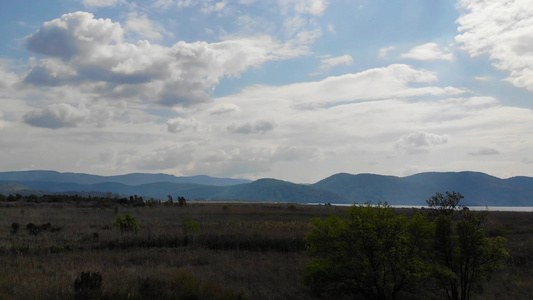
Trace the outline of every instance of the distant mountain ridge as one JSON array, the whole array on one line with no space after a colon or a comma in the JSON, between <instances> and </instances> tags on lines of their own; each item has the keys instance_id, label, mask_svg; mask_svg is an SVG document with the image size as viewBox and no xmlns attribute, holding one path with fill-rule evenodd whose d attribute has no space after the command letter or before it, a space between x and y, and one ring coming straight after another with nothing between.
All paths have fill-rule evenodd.
<instances>
[{"instance_id":1,"label":"distant mountain ridge","mask_svg":"<svg viewBox=\"0 0 533 300\"><path fill-rule=\"evenodd\" d=\"M385 201L392 205L426 205L425 201L437 192L456 191L465 196L463 203L468 206L533 206L533 178L522 176L504 179L477 172L431 172L402 177L368 174L352 174L342 173L336 174L310 185L299 184L273 179L260 179L254 182L242 179L218 178L206 176L178 177L166 174L147 174L137 173L113 176L102 176L79 173L63 173L52 171L21 171L17 172L0 172L0 193L7 194L12 193L35 194L54 193L92 193L101 195L108 192L124 195L136 195L166 200L166 195L181 196L191 199L310 203L326 203L347 204Z\"/></svg>"},{"instance_id":2,"label":"distant mountain ridge","mask_svg":"<svg viewBox=\"0 0 533 300\"><path fill-rule=\"evenodd\" d=\"M37 170L33 171L22 171L0 172L0 181L36 181L57 182L82 184L94 184L110 182L119 183L127 185L137 185L160 182L185 183L191 183L220 186L235 185L235 184L250 183L250 180L225 178L217 178L204 175L185 177L179 177L167 174L134 173L122 175L108 176L104 176L81 173L62 173L55 171L50 171Z\"/></svg>"},{"instance_id":3,"label":"distant mountain ridge","mask_svg":"<svg viewBox=\"0 0 533 300\"><path fill-rule=\"evenodd\" d=\"M401 177L366 174L355 175L343 173L333 175L312 185L314 187L335 193L346 200L359 203L385 201L392 205L426 205L425 201L437 192L454 191L459 192L465 197L462 202L466 206L533 206L533 177L515 177L507 179L502 179L482 173L466 171L464 172L435 172L421 173L405 177Z\"/></svg>"}]
</instances>

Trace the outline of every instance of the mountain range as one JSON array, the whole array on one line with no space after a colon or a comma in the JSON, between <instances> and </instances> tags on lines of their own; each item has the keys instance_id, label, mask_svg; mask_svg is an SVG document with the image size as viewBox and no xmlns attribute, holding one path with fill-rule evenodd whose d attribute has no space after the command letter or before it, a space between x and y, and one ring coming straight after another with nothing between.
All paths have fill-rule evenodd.
<instances>
[{"instance_id":1,"label":"mountain range","mask_svg":"<svg viewBox=\"0 0 533 300\"><path fill-rule=\"evenodd\" d=\"M148 174L138 173L114 176L102 176L79 173L61 173L53 171L15 171L13 172L0 172L0 194L11 194L17 193L26 194L71 194L82 193L95 195L109 193L124 195L136 195L149 198L166 199L167 195L182 196L188 199L304 203L323 203L342 204L387 202L392 205L426 205L425 201L438 192L455 191L460 193L465 197L461 203L468 206L533 206L533 178L524 176L502 179L479 172L438 172L421 173L404 177L389 176L372 174L356 174L339 173L312 184L299 184L273 179L261 179L253 182L245 179L217 178L206 176L178 177L166 174Z\"/></svg>"}]
</instances>

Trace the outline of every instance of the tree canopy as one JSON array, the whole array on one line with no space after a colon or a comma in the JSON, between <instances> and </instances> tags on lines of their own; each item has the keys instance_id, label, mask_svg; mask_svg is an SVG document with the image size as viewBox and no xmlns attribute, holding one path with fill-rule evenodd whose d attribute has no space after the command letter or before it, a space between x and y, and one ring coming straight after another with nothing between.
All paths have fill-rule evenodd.
<instances>
[{"instance_id":1,"label":"tree canopy","mask_svg":"<svg viewBox=\"0 0 533 300\"><path fill-rule=\"evenodd\" d=\"M439 193L430 199L434 209L440 213L435 217L429 218L418 212L411 218L396 214L386 203L375 206L368 205L357 205L350 207L343 216L333 215L326 219L312 219L312 228L306 237L307 253L310 259L305 268L304 281L315 293L346 296L350 298L362 297L366 299L397 299L403 294L413 291L421 292L425 289L439 290L451 300L468 300L473 292L477 291L492 272L500 267L508 254L505 248L505 239L501 237L489 238L485 235L484 224L486 220L486 213L466 211L458 202L463 198L460 193L446 193L446 197ZM460 212L461 218L455 221Z\"/></svg>"}]
</instances>

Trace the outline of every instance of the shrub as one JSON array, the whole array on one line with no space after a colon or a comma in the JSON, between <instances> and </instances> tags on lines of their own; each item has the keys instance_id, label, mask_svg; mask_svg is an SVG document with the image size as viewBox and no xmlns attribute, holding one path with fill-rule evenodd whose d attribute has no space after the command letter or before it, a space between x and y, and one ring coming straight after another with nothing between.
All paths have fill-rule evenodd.
<instances>
[{"instance_id":1,"label":"shrub","mask_svg":"<svg viewBox=\"0 0 533 300\"><path fill-rule=\"evenodd\" d=\"M140 227L138 222L135 219L135 218L128 214L125 214L124 217L118 215L115 217L115 221L114 225L120 229L121 233L128 232L133 232L137 233L138 232Z\"/></svg>"},{"instance_id":2,"label":"shrub","mask_svg":"<svg viewBox=\"0 0 533 300\"><path fill-rule=\"evenodd\" d=\"M200 227L199 223L191 218L191 217L188 216L183 219L182 224L183 227L186 235L189 234L197 234L199 231Z\"/></svg>"},{"instance_id":3,"label":"shrub","mask_svg":"<svg viewBox=\"0 0 533 300\"><path fill-rule=\"evenodd\" d=\"M30 234L35 235L39 234L41 231L41 227L32 223L28 223L26 226L26 228Z\"/></svg>"},{"instance_id":4,"label":"shrub","mask_svg":"<svg viewBox=\"0 0 533 300\"><path fill-rule=\"evenodd\" d=\"M26 228L30 234L35 235L36 235L44 231L51 229L51 223L46 223L41 225L37 225L32 223L28 223L26 226ZM13 227L13 224L12 225Z\"/></svg>"},{"instance_id":5,"label":"shrub","mask_svg":"<svg viewBox=\"0 0 533 300\"><path fill-rule=\"evenodd\" d=\"M11 225L11 231L10 231L13 235L17 234L18 230L19 230L20 226L17 222L13 222Z\"/></svg>"}]
</instances>

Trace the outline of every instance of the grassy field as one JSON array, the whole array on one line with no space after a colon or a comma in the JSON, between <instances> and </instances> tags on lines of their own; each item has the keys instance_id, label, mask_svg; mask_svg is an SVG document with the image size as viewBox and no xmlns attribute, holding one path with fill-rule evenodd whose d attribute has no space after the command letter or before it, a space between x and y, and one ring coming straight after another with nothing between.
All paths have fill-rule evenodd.
<instances>
[{"instance_id":1,"label":"grassy field","mask_svg":"<svg viewBox=\"0 0 533 300\"><path fill-rule=\"evenodd\" d=\"M302 276L306 261L304 236L310 229L310 218L342 213L346 207L280 204L234 203L210 203L190 202L187 206L169 205L157 205L150 207L134 207L116 204L78 203L29 203L21 201L0 203L0 299L68 299L97 297L105 299L316 299L302 283ZM498 272L477 299L531 299L533 294L533 213L521 212L492 212L489 217L488 235L502 235L507 238L510 257L504 269ZM85 295L75 292L74 283L82 272L96 272L101 275L102 285L97 295ZM140 225L138 232L122 232L114 226L116 216L132 215ZM412 215L414 210L398 208L397 213ZM30 222L38 229L26 229Z\"/></svg>"}]
</instances>

